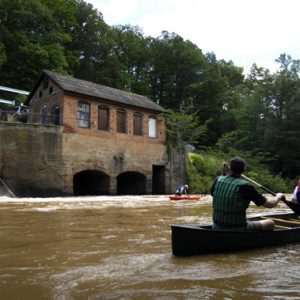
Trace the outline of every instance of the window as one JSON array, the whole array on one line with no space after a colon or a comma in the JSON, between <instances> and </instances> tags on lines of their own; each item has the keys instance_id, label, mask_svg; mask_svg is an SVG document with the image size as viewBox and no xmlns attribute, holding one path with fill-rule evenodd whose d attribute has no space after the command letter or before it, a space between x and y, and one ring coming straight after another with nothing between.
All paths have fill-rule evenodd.
<instances>
[{"instance_id":1,"label":"window","mask_svg":"<svg viewBox=\"0 0 300 300\"><path fill-rule=\"evenodd\" d=\"M133 118L133 133L134 135L138 135L142 136L143 134L143 115L140 113L134 113Z\"/></svg>"},{"instance_id":2,"label":"window","mask_svg":"<svg viewBox=\"0 0 300 300\"><path fill-rule=\"evenodd\" d=\"M105 106L99 106L98 109L98 129L100 130L104 130L108 131L109 129L109 108Z\"/></svg>"},{"instance_id":3,"label":"window","mask_svg":"<svg viewBox=\"0 0 300 300\"><path fill-rule=\"evenodd\" d=\"M41 108L41 124L48 124L48 107L47 105L43 105Z\"/></svg>"},{"instance_id":4,"label":"window","mask_svg":"<svg viewBox=\"0 0 300 300\"><path fill-rule=\"evenodd\" d=\"M52 85L49 89L49 95L53 94L53 88Z\"/></svg>"},{"instance_id":5,"label":"window","mask_svg":"<svg viewBox=\"0 0 300 300\"><path fill-rule=\"evenodd\" d=\"M47 89L49 85L49 80L44 80L43 85L43 89Z\"/></svg>"},{"instance_id":6,"label":"window","mask_svg":"<svg viewBox=\"0 0 300 300\"><path fill-rule=\"evenodd\" d=\"M117 132L126 133L127 131L127 116L126 111L122 109L118 109L117 112Z\"/></svg>"},{"instance_id":7,"label":"window","mask_svg":"<svg viewBox=\"0 0 300 300\"><path fill-rule=\"evenodd\" d=\"M60 125L60 106L58 105L54 105L56 106L52 107L51 115L52 119L52 124L56 125Z\"/></svg>"},{"instance_id":8,"label":"window","mask_svg":"<svg viewBox=\"0 0 300 300\"><path fill-rule=\"evenodd\" d=\"M152 116L150 117L149 118L149 137L156 138L157 136L157 121L156 117Z\"/></svg>"},{"instance_id":9,"label":"window","mask_svg":"<svg viewBox=\"0 0 300 300\"><path fill-rule=\"evenodd\" d=\"M42 98L43 94L42 90L40 90L39 93L39 98Z\"/></svg>"},{"instance_id":10,"label":"window","mask_svg":"<svg viewBox=\"0 0 300 300\"><path fill-rule=\"evenodd\" d=\"M83 128L89 128L90 126L90 104L86 102L80 101L78 103L77 113L78 127Z\"/></svg>"}]
</instances>

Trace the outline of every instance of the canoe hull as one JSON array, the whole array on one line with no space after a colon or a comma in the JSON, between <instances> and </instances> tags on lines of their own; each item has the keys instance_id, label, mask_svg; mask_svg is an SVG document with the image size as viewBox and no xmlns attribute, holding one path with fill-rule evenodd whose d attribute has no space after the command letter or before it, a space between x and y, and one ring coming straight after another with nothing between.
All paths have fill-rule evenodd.
<instances>
[{"instance_id":1,"label":"canoe hull","mask_svg":"<svg viewBox=\"0 0 300 300\"><path fill-rule=\"evenodd\" d=\"M170 196L169 199L172 200L200 200L201 197L199 196L185 196L181 195L183 196Z\"/></svg>"},{"instance_id":2,"label":"canoe hull","mask_svg":"<svg viewBox=\"0 0 300 300\"><path fill-rule=\"evenodd\" d=\"M278 214L276 215L268 215L263 217L274 217L289 220L293 219L298 220L299 226L295 223L289 228L280 228L273 231L255 232L227 231L215 231L211 230L211 226L183 226L173 225L171 226L172 234L172 251L174 256L185 256L237 251L280 245L290 243L300 242L300 221L295 214ZM261 219L258 217L256 218L252 218L252 220L256 220Z\"/></svg>"}]
</instances>

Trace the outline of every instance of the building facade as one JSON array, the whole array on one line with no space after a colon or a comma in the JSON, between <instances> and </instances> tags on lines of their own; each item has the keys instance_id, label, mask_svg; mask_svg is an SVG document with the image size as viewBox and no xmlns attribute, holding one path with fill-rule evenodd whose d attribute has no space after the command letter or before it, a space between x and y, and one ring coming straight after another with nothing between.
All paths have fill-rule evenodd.
<instances>
[{"instance_id":1,"label":"building facade","mask_svg":"<svg viewBox=\"0 0 300 300\"><path fill-rule=\"evenodd\" d=\"M164 120L161 115L163 108L146 97L48 71L43 71L25 103L29 106L28 120L27 124L16 124L0 128L1 139L7 144L2 149L0 158L7 163L1 167L1 176L9 181L14 178L14 188L22 194L50 195L90 195L161 194L170 193L172 186L166 144L166 129ZM10 164L8 149L10 144L17 156L17 162ZM17 165L22 166L21 171Z\"/></svg>"}]
</instances>

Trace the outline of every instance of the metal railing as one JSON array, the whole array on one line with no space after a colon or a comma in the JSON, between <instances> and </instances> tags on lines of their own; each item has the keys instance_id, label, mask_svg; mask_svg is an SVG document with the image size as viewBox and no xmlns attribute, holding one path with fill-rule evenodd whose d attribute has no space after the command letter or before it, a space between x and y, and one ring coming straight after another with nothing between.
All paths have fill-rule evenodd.
<instances>
[{"instance_id":1,"label":"metal railing","mask_svg":"<svg viewBox=\"0 0 300 300\"><path fill-rule=\"evenodd\" d=\"M41 113L34 113L6 110L0 109L0 121L13 123L17 122L29 124L51 125L61 126L62 124L62 114L58 115L57 114Z\"/></svg>"}]
</instances>

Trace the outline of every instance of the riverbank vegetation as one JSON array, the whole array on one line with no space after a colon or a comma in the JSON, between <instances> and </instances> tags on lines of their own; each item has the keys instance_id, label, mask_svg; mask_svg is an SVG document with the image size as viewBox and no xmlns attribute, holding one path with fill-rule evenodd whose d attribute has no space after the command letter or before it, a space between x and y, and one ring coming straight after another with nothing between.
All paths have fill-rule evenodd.
<instances>
[{"instance_id":1,"label":"riverbank vegetation","mask_svg":"<svg viewBox=\"0 0 300 300\"><path fill-rule=\"evenodd\" d=\"M272 72L254 64L247 74L232 62L217 58L214 53L203 53L201 49L191 41L185 40L177 34L164 31L157 37L145 36L141 28L129 25L110 26L106 24L101 13L83 0L1 0L0 5L1 18L0 27L0 79L1 85L27 90L31 90L41 71L47 69L116 88L148 96L166 109L165 116L167 120L170 146L182 150L187 144L192 144L198 154L189 156L188 176L195 190L199 192L207 192L212 177L218 173L223 158L228 160L233 154L246 158L249 168L249 174L263 184L267 184L276 191L290 192L300 172L300 121L300 61L292 58L287 54L278 53L278 71Z\"/></svg>"},{"instance_id":2,"label":"riverbank vegetation","mask_svg":"<svg viewBox=\"0 0 300 300\"><path fill-rule=\"evenodd\" d=\"M187 155L187 174L190 187L192 193L197 193L210 194L210 188L215 178L221 174L222 166L224 162L229 162L231 158L235 156L234 151L231 156L230 153L219 153L210 149L209 151L196 152L189 152ZM293 180L287 179L283 179L280 174L276 175L272 174L268 169L255 158L250 157L248 153L242 153L243 158L247 160L247 165L245 173L248 177L270 189L275 192L292 193L294 186ZM241 152L236 154L241 155Z\"/></svg>"}]
</instances>

